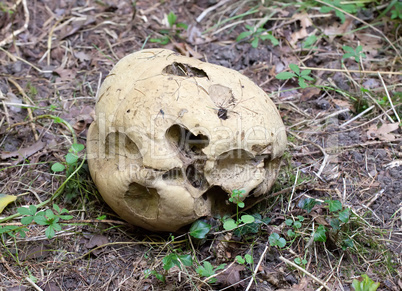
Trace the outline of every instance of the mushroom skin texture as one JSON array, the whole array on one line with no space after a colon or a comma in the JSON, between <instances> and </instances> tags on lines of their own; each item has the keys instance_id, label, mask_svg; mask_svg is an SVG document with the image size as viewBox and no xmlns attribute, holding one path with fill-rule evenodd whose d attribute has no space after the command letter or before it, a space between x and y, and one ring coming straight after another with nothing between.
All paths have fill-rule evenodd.
<instances>
[{"instance_id":1,"label":"mushroom skin texture","mask_svg":"<svg viewBox=\"0 0 402 291\"><path fill-rule=\"evenodd\" d=\"M266 195L274 183L280 166L280 160L285 150L287 141L284 125L276 107L266 93L248 78L236 71L180 55L172 51L164 49L146 49L129 55L120 60L105 79L99 91L95 111L97 116L89 129L87 141L88 162L91 175L103 199L120 217L132 224L153 231L176 231L202 217L229 214L235 211L235 205L228 201L233 190L241 190L246 204L261 195Z\"/></svg>"}]
</instances>

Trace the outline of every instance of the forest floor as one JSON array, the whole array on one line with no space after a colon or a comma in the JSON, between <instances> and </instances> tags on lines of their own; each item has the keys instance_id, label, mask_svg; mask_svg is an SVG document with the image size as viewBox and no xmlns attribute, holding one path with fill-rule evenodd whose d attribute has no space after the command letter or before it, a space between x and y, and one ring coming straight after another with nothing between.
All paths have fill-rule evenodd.
<instances>
[{"instance_id":1,"label":"forest floor","mask_svg":"<svg viewBox=\"0 0 402 291\"><path fill-rule=\"evenodd\" d=\"M338 1L181 0L177 1L58 0L48 1L7 0L0 3L0 211L0 263L0 290L301 290L352 290L353 279L362 280L363 273L380 284L379 290L402 290L402 113L402 4L397 1L355 1L348 4ZM222 220L216 217L208 218L213 227L204 239L198 240L190 236L187 229L175 234L150 232L123 222L104 202L91 179L83 152L78 149L80 159L66 164L65 157L74 141L68 125L73 127L78 143L86 145L87 129L93 120L97 90L117 61L129 54L146 48L166 48L181 54L236 70L247 76L263 89L275 103L286 126L288 143L277 182L258 204L245 210L258 219L243 233L223 231ZM47 220L26 221L42 210L47 210ZM56 173L51 168L56 161L70 168ZM295 73L303 70L309 78L300 83ZM17 209L30 205L37 206L26 212ZM183 264L188 255L193 259L190 265ZM49 211L61 219L50 220ZM280 79L275 76L282 72L289 72ZM58 207L69 211L60 215Z\"/></svg>"}]
</instances>

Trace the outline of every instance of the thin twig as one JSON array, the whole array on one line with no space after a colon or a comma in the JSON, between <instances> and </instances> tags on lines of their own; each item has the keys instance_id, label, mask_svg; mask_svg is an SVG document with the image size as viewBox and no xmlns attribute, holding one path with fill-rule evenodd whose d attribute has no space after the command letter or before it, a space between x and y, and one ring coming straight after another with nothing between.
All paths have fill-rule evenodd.
<instances>
[{"instance_id":1,"label":"thin twig","mask_svg":"<svg viewBox=\"0 0 402 291\"><path fill-rule=\"evenodd\" d=\"M33 289L36 289L38 291L43 291L43 289L42 289L37 285L28 277L26 277L25 280L35 288Z\"/></svg>"},{"instance_id":2,"label":"thin twig","mask_svg":"<svg viewBox=\"0 0 402 291\"><path fill-rule=\"evenodd\" d=\"M245 291L248 291L251 287L254 280L253 279L255 278L255 274L256 275L261 264L263 259L265 256L265 255L269 248L268 245L266 245L264 250L260 258L258 263L255 268L253 272L253 274Z\"/></svg>"},{"instance_id":3,"label":"thin twig","mask_svg":"<svg viewBox=\"0 0 402 291\"><path fill-rule=\"evenodd\" d=\"M204 17L209 13L212 11L216 10L219 7L227 3L228 2L230 2L230 0L223 0L225 1L221 1L205 10L197 17L196 22L201 22Z\"/></svg>"},{"instance_id":4,"label":"thin twig","mask_svg":"<svg viewBox=\"0 0 402 291\"><path fill-rule=\"evenodd\" d=\"M18 5L22 2L23 7L25 16L25 20L24 24L21 28L17 30L12 32L11 35L8 36L0 42L0 47L4 46L12 42L16 36L26 30L27 30L30 18L29 10L28 9L26 0L20 0L16 2L13 8L14 9L16 10Z\"/></svg>"},{"instance_id":5,"label":"thin twig","mask_svg":"<svg viewBox=\"0 0 402 291\"><path fill-rule=\"evenodd\" d=\"M28 104L28 100L32 105L34 105L33 101L30 99L22 88L16 81L11 78L7 79L12 83L13 83L15 87L16 87L23 97L24 101ZM36 142L37 140L38 142L39 137L37 133L35 124L33 123L30 124ZM32 122L34 118L33 116L32 109L28 107L27 110L30 121Z\"/></svg>"},{"instance_id":6,"label":"thin twig","mask_svg":"<svg viewBox=\"0 0 402 291\"><path fill-rule=\"evenodd\" d=\"M372 110L375 106L376 105L373 105L371 106L351 119L341 125L340 124L340 128L341 128L354 121L364 115L368 112Z\"/></svg>"},{"instance_id":7,"label":"thin twig","mask_svg":"<svg viewBox=\"0 0 402 291\"><path fill-rule=\"evenodd\" d=\"M373 71L369 70L365 71L361 70L353 70L347 69L349 70L341 69L334 69L326 68L308 67L300 67L300 69L307 69L317 71L322 71L337 72L341 72L345 73L348 72L366 74L376 74L380 73L381 74L398 75L402 75L402 72L398 72L380 71Z\"/></svg>"},{"instance_id":8,"label":"thin twig","mask_svg":"<svg viewBox=\"0 0 402 291\"><path fill-rule=\"evenodd\" d=\"M282 256L280 256L279 259L288 264L289 264L294 267L301 271L318 283L328 290L332 290L326 284L326 283L321 280L310 273L306 270L302 268L296 264L288 260Z\"/></svg>"},{"instance_id":9,"label":"thin twig","mask_svg":"<svg viewBox=\"0 0 402 291\"><path fill-rule=\"evenodd\" d=\"M321 177L321 175L326 165L329 158L329 156L326 152L324 148L319 145L315 143L310 140L305 139L294 133L290 131L287 132L289 133L298 139L311 144L315 146L320 149L320 150L324 156L324 158L322 162L318 172L316 174L320 179Z\"/></svg>"},{"instance_id":10,"label":"thin twig","mask_svg":"<svg viewBox=\"0 0 402 291\"><path fill-rule=\"evenodd\" d=\"M297 171L295 180L294 184L292 188L292 192L290 198L289 197L288 209L288 213L290 210L290 208L294 193L295 193L297 182L299 174L299 168L297 168Z\"/></svg>"},{"instance_id":11,"label":"thin twig","mask_svg":"<svg viewBox=\"0 0 402 291\"><path fill-rule=\"evenodd\" d=\"M382 83L387 96L388 100L393 111L399 123L401 122L400 118L397 112L396 111L391 98L390 96L387 88L380 73L378 71L378 75Z\"/></svg>"}]
</instances>

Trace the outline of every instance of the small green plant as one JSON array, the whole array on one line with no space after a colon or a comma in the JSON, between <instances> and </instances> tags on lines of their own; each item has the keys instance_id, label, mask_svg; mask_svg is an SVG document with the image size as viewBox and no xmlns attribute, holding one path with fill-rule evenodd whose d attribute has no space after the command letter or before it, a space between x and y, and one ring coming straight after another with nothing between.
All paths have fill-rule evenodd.
<instances>
[{"instance_id":1,"label":"small green plant","mask_svg":"<svg viewBox=\"0 0 402 291\"><path fill-rule=\"evenodd\" d=\"M341 19L341 23L345 23L345 16L343 12L335 8L337 8L339 8L348 13L353 14L357 13L359 7L363 7L363 4L357 2L349 3L341 2L341 0L323 0L323 2L324 2L335 7L334 9L333 7L327 6L322 6L320 10L321 13L328 13L332 11L335 11L335 15Z\"/></svg>"},{"instance_id":2,"label":"small green plant","mask_svg":"<svg viewBox=\"0 0 402 291\"><path fill-rule=\"evenodd\" d=\"M310 35L304 40L303 45L302 43L303 48L308 49L312 49L317 48L312 46L317 42L318 39L316 35L312 34Z\"/></svg>"},{"instance_id":3,"label":"small green plant","mask_svg":"<svg viewBox=\"0 0 402 291\"><path fill-rule=\"evenodd\" d=\"M285 247L286 244L286 240L283 238L277 233L272 233L269 237L269 243L271 246L275 246L281 248Z\"/></svg>"},{"instance_id":4,"label":"small green plant","mask_svg":"<svg viewBox=\"0 0 402 291\"><path fill-rule=\"evenodd\" d=\"M236 256L236 259L237 263L244 265L247 263L247 264L252 265L254 261L253 262L253 258L250 254L246 254L243 259L242 255L241 257L240 255Z\"/></svg>"},{"instance_id":5,"label":"small green plant","mask_svg":"<svg viewBox=\"0 0 402 291\"><path fill-rule=\"evenodd\" d=\"M290 229L287 231L287 235L291 238L296 236L296 233L293 231L300 229L302 225L303 220L304 222L304 217L299 215L296 220L290 219L286 219L285 222L286 225L291 227L292 225L293 227L293 229Z\"/></svg>"},{"instance_id":6,"label":"small green plant","mask_svg":"<svg viewBox=\"0 0 402 291\"><path fill-rule=\"evenodd\" d=\"M233 191L230 198L229 197L229 201L235 204L236 204L236 220L229 218L225 220L223 226L225 230L232 230L238 227L241 223L246 224L252 223L256 220L253 216L249 215L242 215L239 219L239 208L244 208L245 205L243 201L245 191L243 190L233 190Z\"/></svg>"},{"instance_id":7,"label":"small green plant","mask_svg":"<svg viewBox=\"0 0 402 291\"><path fill-rule=\"evenodd\" d=\"M189 27L188 26L187 24L181 22L177 22L177 15L173 12L172 11L167 15L168 29L163 29L159 30L161 37L154 38L150 38L150 42L154 43L158 43L162 45L165 45L169 43L172 36L179 35L181 31L185 30Z\"/></svg>"},{"instance_id":8,"label":"small green plant","mask_svg":"<svg viewBox=\"0 0 402 291\"><path fill-rule=\"evenodd\" d=\"M160 281L164 283L165 283L166 279L165 281L165 276L157 272L156 270L147 269L144 271L145 279L146 279L151 275L153 275Z\"/></svg>"},{"instance_id":9,"label":"small green plant","mask_svg":"<svg viewBox=\"0 0 402 291\"><path fill-rule=\"evenodd\" d=\"M10 14L8 15L10 16L16 12L12 9L8 7L2 2L0 2L0 11Z\"/></svg>"},{"instance_id":10,"label":"small green plant","mask_svg":"<svg viewBox=\"0 0 402 291\"><path fill-rule=\"evenodd\" d=\"M348 208L343 209L342 203L337 200L325 200L323 207L328 208L329 212L328 218L330 222L332 229L331 231L335 233L335 237L338 237L343 225L345 225L349 222L350 216L350 209ZM320 202L312 198L304 198L298 202L298 207L303 209L310 213L315 205L321 205ZM328 229L323 225L319 224L314 233L314 241L326 242L327 238L326 233ZM345 238L341 243L342 248L345 250L346 248L353 247L353 242L350 238Z\"/></svg>"},{"instance_id":11,"label":"small green plant","mask_svg":"<svg viewBox=\"0 0 402 291\"><path fill-rule=\"evenodd\" d=\"M7 234L15 238L17 234L18 235L22 238L25 238L26 236L26 232L29 230L24 226L25 227L10 225L6 225L8 226L0 226L0 235L3 234Z\"/></svg>"},{"instance_id":12,"label":"small green plant","mask_svg":"<svg viewBox=\"0 0 402 291\"><path fill-rule=\"evenodd\" d=\"M364 274L362 275L361 276L361 280L354 279L352 283L352 287L353 287L355 291L375 291L380 285L380 283L376 282L375 282L371 279L365 274Z\"/></svg>"},{"instance_id":13,"label":"small green plant","mask_svg":"<svg viewBox=\"0 0 402 291\"><path fill-rule=\"evenodd\" d=\"M71 174L76 168L78 166L79 152L83 150L84 149L84 145L75 143L73 144L72 144L66 156L65 154L65 161L67 161L63 164L58 162L54 164L53 164L51 168L53 172L59 172L63 171L67 168L67 175Z\"/></svg>"},{"instance_id":14,"label":"small green plant","mask_svg":"<svg viewBox=\"0 0 402 291\"><path fill-rule=\"evenodd\" d=\"M25 216L20 220L23 225L29 225L33 221L40 225L47 225L45 232L45 234L49 239L55 237L55 231L60 231L62 228L58 221L63 220L69 220L74 217L70 215L65 215L69 211L66 209L62 209L57 205L53 203L53 209L48 209L44 211L37 212L38 208L34 205L30 205L28 208L24 207L20 207L17 209L18 213Z\"/></svg>"},{"instance_id":15,"label":"small green plant","mask_svg":"<svg viewBox=\"0 0 402 291\"><path fill-rule=\"evenodd\" d=\"M221 270L225 268L226 264L222 264L214 268L211 263L207 262L209 261L204 261L203 263L203 267L201 264L196 270L200 277L210 277L216 274L216 271ZM210 284L216 283L217 279L216 278L212 278L208 280L208 283L212 283Z\"/></svg>"},{"instance_id":16,"label":"small green plant","mask_svg":"<svg viewBox=\"0 0 402 291\"><path fill-rule=\"evenodd\" d=\"M294 78L294 77L298 79L299 86L302 88L307 88L309 85L305 82L308 81L313 81L314 79L310 76L308 75L312 72L309 69L305 70L300 70L299 66L298 66L294 64L290 64L289 67L293 72L282 72L276 75L276 78L282 80L286 80Z\"/></svg>"},{"instance_id":17,"label":"small green plant","mask_svg":"<svg viewBox=\"0 0 402 291\"><path fill-rule=\"evenodd\" d=\"M202 220L197 220L191 226L189 231L191 236L198 239L204 239L210 230L211 229L211 225L207 223Z\"/></svg>"},{"instance_id":18,"label":"small green plant","mask_svg":"<svg viewBox=\"0 0 402 291\"><path fill-rule=\"evenodd\" d=\"M391 19L398 19L402 20L402 2L398 2L394 1L395 3L393 7L393 10L391 12Z\"/></svg>"},{"instance_id":19,"label":"small green plant","mask_svg":"<svg viewBox=\"0 0 402 291\"><path fill-rule=\"evenodd\" d=\"M342 47L345 52L346 52L342 57L342 59L347 59L345 58L353 57L357 63L358 62L360 61L360 58L365 58L366 56L362 51L363 49L361 45L357 46L358 47L354 50L352 47L345 45Z\"/></svg>"},{"instance_id":20,"label":"small green plant","mask_svg":"<svg viewBox=\"0 0 402 291\"><path fill-rule=\"evenodd\" d=\"M34 97L38 94L38 91L36 87L34 86L29 82L27 84L27 94L28 92L29 96Z\"/></svg>"},{"instance_id":21,"label":"small green plant","mask_svg":"<svg viewBox=\"0 0 402 291\"><path fill-rule=\"evenodd\" d=\"M304 267L307 263L307 261L304 257L303 259L297 257L297 258L294 259L294 261L295 263Z\"/></svg>"},{"instance_id":22,"label":"small green plant","mask_svg":"<svg viewBox=\"0 0 402 291\"><path fill-rule=\"evenodd\" d=\"M240 33L236 39L237 43L238 42L244 39L249 38L252 46L253 48L257 48L260 40L264 41L265 40L270 40L274 47L275 46L279 44L279 42L272 34L272 32L270 32L263 28L263 26L259 27L260 28L255 29L255 27L249 25L245 25L247 31Z\"/></svg>"},{"instance_id":23,"label":"small green plant","mask_svg":"<svg viewBox=\"0 0 402 291\"><path fill-rule=\"evenodd\" d=\"M315 205L319 205L322 204L318 201L316 199L307 197L308 198L301 199L298 204L298 207L307 211L307 213L310 213Z\"/></svg>"},{"instance_id":24,"label":"small green plant","mask_svg":"<svg viewBox=\"0 0 402 291\"><path fill-rule=\"evenodd\" d=\"M315 229L314 236L314 241L325 242L326 242L327 239L326 234L327 228L326 230L325 226L320 224L316 230Z\"/></svg>"},{"instance_id":25,"label":"small green plant","mask_svg":"<svg viewBox=\"0 0 402 291\"><path fill-rule=\"evenodd\" d=\"M60 163L58 162L52 165L51 170L54 172L60 172L66 170L66 176L69 177L76 171L79 166L78 160L79 158L80 152L84 149L84 145L76 143L71 145L68 153L65 156L65 163ZM85 168L81 168L69 181L65 186L64 193L65 193L64 197L64 201L70 203L81 191L82 186L81 185L84 181L85 175L81 175L85 172Z\"/></svg>"},{"instance_id":26,"label":"small green plant","mask_svg":"<svg viewBox=\"0 0 402 291\"><path fill-rule=\"evenodd\" d=\"M193 262L191 256L192 255L179 255L175 252L171 253L163 258L163 269L167 271L171 269L172 267L177 266L180 270L182 269L182 265L187 266L192 266Z\"/></svg>"},{"instance_id":27,"label":"small green plant","mask_svg":"<svg viewBox=\"0 0 402 291\"><path fill-rule=\"evenodd\" d=\"M257 234L263 224L268 225L271 220L268 216L263 218L259 213L255 213L251 215L256 219L252 223L244 224L240 226L233 231L234 235L239 237L244 235L251 234Z\"/></svg>"},{"instance_id":28,"label":"small green plant","mask_svg":"<svg viewBox=\"0 0 402 291\"><path fill-rule=\"evenodd\" d=\"M168 248L171 252L163 258L162 262L163 264L163 268L166 272L168 271L175 266L176 266L181 270L185 269L185 267L188 267L193 265L193 261L191 255L178 254L183 252L180 248L176 249L174 249L169 245L168 244ZM150 275L154 275L157 279L163 282L165 282L165 275L160 273L155 270L146 269L144 272L146 278L150 276ZM175 238L173 235L170 235L170 242L174 242Z\"/></svg>"}]
</instances>

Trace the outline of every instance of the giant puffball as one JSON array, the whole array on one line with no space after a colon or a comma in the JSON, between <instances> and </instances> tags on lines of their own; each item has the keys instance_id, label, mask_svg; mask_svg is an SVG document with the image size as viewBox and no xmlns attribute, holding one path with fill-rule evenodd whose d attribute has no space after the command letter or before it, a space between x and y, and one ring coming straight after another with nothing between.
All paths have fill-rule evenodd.
<instances>
[{"instance_id":1,"label":"giant puffball","mask_svg":"<svg viewBox=\"0 0 402 291\"><path fill-rule=\"evenodd\" d=\"M284 126L277 109L266 93L248 78L236 71L180 55L172 51L164 49L146 49L129 55L120 60L105 79L99 91L95 110L96 118L90 127L87 140L88 162L91 175L100 193L108 205L121 217L130 223L154 231L176 231L202 217L229 214L233 214L233 204L228 201L234 190L241 190L246 203L250 198L266 194L275 181L286 145L286 135Z\"/></svg>"}]
</instances>

